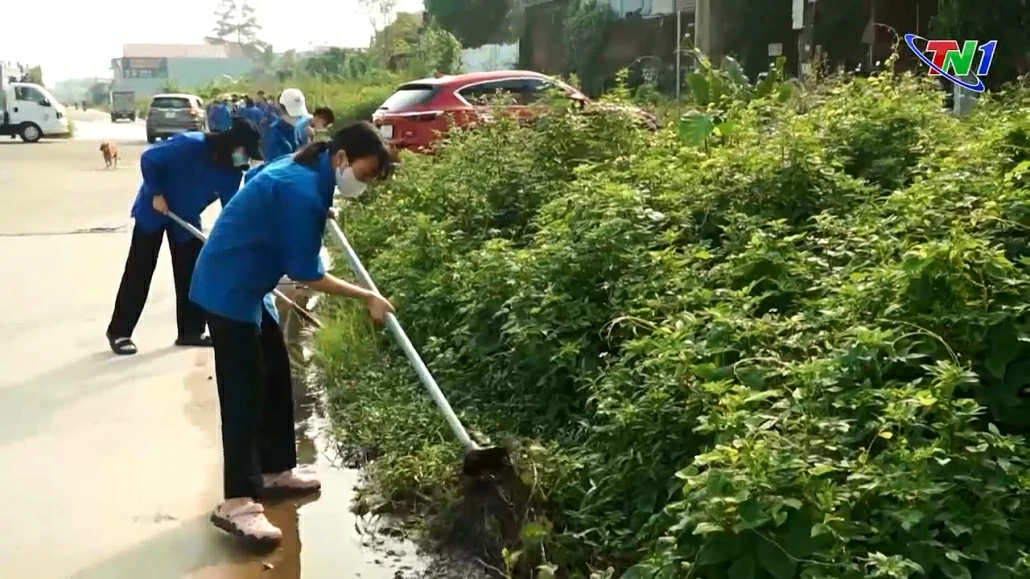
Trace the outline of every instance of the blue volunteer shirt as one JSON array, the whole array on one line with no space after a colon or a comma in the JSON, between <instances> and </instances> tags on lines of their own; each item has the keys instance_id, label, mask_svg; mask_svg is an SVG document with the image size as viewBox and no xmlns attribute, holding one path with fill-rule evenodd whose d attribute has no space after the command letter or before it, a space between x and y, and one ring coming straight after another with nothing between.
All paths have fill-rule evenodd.
<instances>
[{"instance_id":1,"label":"blue volunteer shirt","mask_svg":"<svg viewBox=\"0 0 1030 579\"><path fill-rule=\"evenodd\" d=\"M267 293L263 300L263 305L265 309L276 323L279 323L279 317L275 302L275 297L273 293ZM243 177L243 181L244 185L264 169L269 166L269 162L253 167L247 170ZM222 208L235 196L235 192L222 198Z\"/></svg>"},{"instance_id":2,"label":"blue volunteer shirt","mask_svg":"<svg viewBox=\"0 0 1030 579\"><path fill-rule=\"evenodd\" d=\"M256 127L260 127L262 122L263 114L257 106L244 106L239 111L239 115L253 123Z\"/></svg>"},{"instance_id":3,"label":"blue volunteer shirt","mask_svg":"<svg viewBox=\"0 0 1030 579\"><path fill-rule=\"evenodd\" d=\"M172 242L179 243L193 239L190 233L174 223L166 216L153 209L153 198L157 193L164 196L170 211L197 228L202 228L201 213L218 198L224 206L239 188L243 170L220 167L213 162L212 153L202 132L186 132L152 146L145 150L140 159L140 164L143 181L131 209L131 216L135 219L137 227L148 233L156 233L166 228L170 228Z\"/></svg>"},{"instance_id":4,"label":"blue volunteer shirt","mask_svg":"<svg viewBox=\"0 0 1030 579\"><path fill-rule=\"evenodd\" d=\"M260 107L263 115L263 125L266 127L271 125L278 117L278 108L276 104L267 101Z\"/></svg>"},{"instance_id":5,"label":"blue volunteer shirt","mask_svg":"<svg viewBox=\"0 0 1030 579\"><path fill-rule=\"evenodd\" d=\"M298 120L296 127L296 131L298 146L305 146L309 141L307 134L307 129L311 123L313 117L309 116L306 116Z\"/></svg>"},{"instance_id":6,"label":"blue volunteer shirt","mask_svg":"<svg viewBox=\"0 0 1030 579\"><path fill-rule=\"evenodd\" d=\"M285 157L252 172L251 178L224 208L197 260L190 293L191 300L209 312L229 319L260 324L266 299L284 275L300 283L321 279L326 273L320 255L323 233L332 203L335 181L327 152L321 155L313 168L298 164Z\"/></svg>"},{"instance_id":7,"label":"blue volunteer shirt","mask_svg":"<svg viewBox=\"0 0 1030 579\"><path fill-rule=\"evenodd\" d=\"M231 128L232 116L227 105L219 103L213 105L209 114L208 121L209 128L213 131L226 131Z\"/></svg>"},{"instance_id":8,"label":"blue volunteer shirt","mask_svg":"<svg viewBox=\"0 0 1030 579\"><path fill-rule=\"evenodd\" d=\"M299 147L295 127L282 119L278 119L271 124L262 137L262 152L267 163L294 153Z\"/></svg>"}]
</instances>

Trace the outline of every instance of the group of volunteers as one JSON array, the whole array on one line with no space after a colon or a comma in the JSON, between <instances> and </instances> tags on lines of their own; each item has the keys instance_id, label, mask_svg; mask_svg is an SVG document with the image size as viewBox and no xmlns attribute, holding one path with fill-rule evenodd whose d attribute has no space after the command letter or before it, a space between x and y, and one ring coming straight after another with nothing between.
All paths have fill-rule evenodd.
<instances>
[{"instance_id":1,"label":"group of volunteers","mask_svg":"<svg viewBox=\"0 0 1030 579\"><path fill-rule=\"evenodd\" d=\"M132 336L143 309L164 237L168 237L175 286L178 336L174 344L186 347L213 347L224 460L224 501L212 511L211 522L225 531L259 544L278 544L283 533L266 519L261 501L320 491L320 482L314 474L296 469L291 367L272 292L284 276L322 293L364 300L371 317L379 323L393 308L389 301L373 291L345 282L328 273L320 257L324 229L333 210L334 193L353 198L362 195L368 183L389 177L395 166L388 146L369 122L351 122L325 139L311 136L334 123L332 111L324 108L310 115L302 91L287 88L279 96L276 117L264 127L246 114L247 103L224 125L206 132L187 132L149 147L141 156L142 182L130 212L135 221L124 271L106 336L113 353L127 356L138 352ZM223 207L205 243L170 219L169 212L200 230L202 212L217 199ZM312 129L305 140L300 137L306 126Z\"/></svg>"},{"instance_id":2,"label":"group of volunteers","mask_svg":"<svg viewBox=\"0 0 1030 579\"><path fill-rule=\"evenodd\" d=\"M327 128L335 122L334 112L328 107L318 107L311 114L307 113L305 97L300 90L292 88L284 90L276 101L267 97L264 91L258 90L255 98L245 95L223 95L213 100L207 109L208 127L211 132L221 132L229 130L235 117L245 118L250 121L257 127L263 138L270 134L274 136L263 141L263 146L271 156L266 154L266 158L276 158L310 142L318 132ZM297 122L289 122L294 118ZM275 130L269 133L274 126Z\"/></svg>"}]
</instances>

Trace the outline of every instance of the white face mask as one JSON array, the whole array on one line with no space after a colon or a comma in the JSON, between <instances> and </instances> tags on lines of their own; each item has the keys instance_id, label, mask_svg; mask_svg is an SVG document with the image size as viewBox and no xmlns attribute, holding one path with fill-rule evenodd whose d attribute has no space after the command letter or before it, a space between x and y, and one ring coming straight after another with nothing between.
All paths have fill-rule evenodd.
<instances>
[{"instance_id":1,"label":"white face mask","mask_svg":"<svg viewBox=\"0 0 1030 579\"><path fill-rule=\"evenodd\" d=\"M367 189L367 185L356 178L352 168L349 167L345 168L338 168L335 175L337 188L341 196L345 198L352 199L360 197Z\"/></svg>"}]
</instances>

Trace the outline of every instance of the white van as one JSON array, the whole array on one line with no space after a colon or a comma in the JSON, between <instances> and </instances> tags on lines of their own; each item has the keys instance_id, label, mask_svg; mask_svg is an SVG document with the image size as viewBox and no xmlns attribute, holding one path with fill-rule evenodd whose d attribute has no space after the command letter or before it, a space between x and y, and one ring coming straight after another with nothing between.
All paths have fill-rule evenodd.
<instances>
[{"instance_id":1,"label":"white van","mask_svg":"<svg viewBox=\"0 0 1030 579\"><path fill-rule=\"evenodd\" d=\"M45 87L33 83L9 82L1 83L3 87L0 99L0 135L16 135L26 142L35 142L46 136L66 136L70 130L65 108Z\"/></svg>"}]
</instances>

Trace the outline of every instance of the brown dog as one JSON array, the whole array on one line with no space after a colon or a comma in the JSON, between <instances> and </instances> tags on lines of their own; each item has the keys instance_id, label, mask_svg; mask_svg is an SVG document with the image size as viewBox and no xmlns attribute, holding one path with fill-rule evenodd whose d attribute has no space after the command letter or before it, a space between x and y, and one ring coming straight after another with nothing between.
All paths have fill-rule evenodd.
<instances>
[{"instance_id":1,"label":"brown dog","mask_svg":"<svg viewBox=\"0 0 1030 579\"><path fill-rule=\"evenodd\" d=\"M117 168L118 162L120 157L116 143L104 142L99 146L103 156L106 168Z\"/></svg>"}]
</instances>

